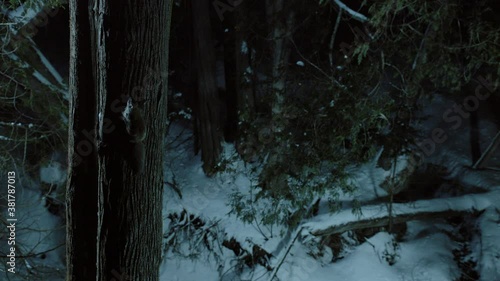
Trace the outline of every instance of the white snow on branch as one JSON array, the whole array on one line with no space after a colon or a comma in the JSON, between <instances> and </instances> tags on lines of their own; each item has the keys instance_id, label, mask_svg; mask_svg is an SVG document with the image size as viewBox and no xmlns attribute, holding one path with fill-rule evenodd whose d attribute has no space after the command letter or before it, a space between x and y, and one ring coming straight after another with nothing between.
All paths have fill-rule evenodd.
<instances>
[{"instance_id":1,"label":"white snow on branch","mask_svg":"<svg viewBox=\"0 0 500 281\"><path fill-rule=\"evenodd\" d=\"M407 216L430 213L437 213L451 211L464 211L471 210L479 211L484 210L500 201L500 190L486 193L465 195L458 197L423 200L405 204L403 203L393 203L393 217L409 215ZM312 234L313 236L320 235L327 233L336 233L352 224L362 221L368 221L383 220L388 217L388 212L386 204L378 204L376 205L370 205L361 207L361 215L353 214L352 209L345 209L336 214L326 214L318 216L309 222L304 224L304 228L302 236L306 237Z\"/></svg>"},{"instance_id":2,"label":"white snow on branch","mask_svg":"<svg viewBox=\"0 0 500 281\"><path fill-rule=\"evenodd\" d=\"M12 11L7 11L7 9L2 9L2 13L7 15L10 21L12 21L16 23L20 23L23 25L27 24L29 22L36 16L43 6L43 1L33 1L33 2L29 7L25 7L25 5L21 5L14 10Z\"/></svg>"},{"instance_id":3,"label":"white snow on branch","mask_svg":"<svg viewBox=\"0 0 500 281\"><path fill-rule=\"evenodd\" d=\"M240 50L242 54L248 54L248 46L246 42L247 41L242 41L241 48L241 50Z\"/></svg>"},{"instance_id":4,"label":"white snow on branch","mask_svg":"<svg viewBox=\"0 0 500 281\"><path fill-rule=\"evenodd\" d=\"M43 64L52 75L58 83L62 85L63 84L63 80L59 73L58 72L38 48L33 44L33 48L36 52L40 59Z\"/></svg>"},{"instance_id":5,"label":"white snow on branch","mask_svg":"<svg viewBox=\"0 0 500 281\"><path fill-rule=\"evenodd\" d=\"M339 7L347 12L355 19L361 22L365 22L368 21L368 18L362 14L353 10L350 8L345 4L339 0L333 0L333 2L339 6Z\"/></svg>"},{"instance_id":6,"label":"white snow on branch","mask_svg":"<svg viewBox=\"0 0 500 281\"><path fill-rule=\"evenodd\" d=\"M32 123L26 124L20 123L8 122L4 122L0 121L0 126L18 127L23 128L32 128L34 125Z\"/></svg>"},{"instance_id":7,"label":"white snow on branch","mask_svg":"<svg viewBox=\"0 0 500 281\"><path fill-rule=\"evenodd\" d=\"M54 85L49 81L39 72L35 70L33 73L33 76L41 83L49 87L51 87Z\"/></svg>"}]
</instances>

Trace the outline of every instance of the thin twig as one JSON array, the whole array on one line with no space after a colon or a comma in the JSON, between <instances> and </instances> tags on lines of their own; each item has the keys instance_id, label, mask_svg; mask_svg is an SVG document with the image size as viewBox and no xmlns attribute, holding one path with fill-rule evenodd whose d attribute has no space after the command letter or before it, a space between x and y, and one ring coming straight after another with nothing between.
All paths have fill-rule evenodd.
<instances>
[{"instance_id":1,"label":"thin twig","mask_svg":"<svg viewBox=\"0 0 500 281\"><path fill-rule=\"evenodd\" d=\"M330 41L329 47L330 51L329 55L330 65L333 71L334 68L333 65L333 48L336 36L340 21L343 9L344 8L340 7L338 13L337 19L335 25Z\"/></svg>"},{"instance_id":2,"label":"thin twig","mask_svg":"<svg viewBox=\"0 0 500 281\"><path fill-rule=\"evenodd\" d=\"M62 243L49 249L39 252L35 253L29 253L25 255L21 254L22 255L17 256L17 258L25 258L35 257L44 254L48 253L57 249L65 245L66 244Z\"/></svg>"},{"instance_id":3,"label":"thin twig","mask_svg":"<svg viewBox=\"0 0 500 281\"><path fill-rule=\"evenodd\" d=\"M297 239L303 228L302 227L298 229L294 238L290 243L285 252L283 256L275 268L274 268L270 278L269 277L269 281L272 281L276 275L280 268L287 256L294 244Z\"/></svg>"},{"instance_id":4,"label":"thin twig","mask_svg":"<svg viewBox=\"0 0 500 281\"><path fill-rule=\"evenodd\" d=\"M24 144L23 159L22 164L24 168L26 160L27 153L28 137L28 131L29 130L25 129L25 139Z\"/></svg>"},{"instance_id":5,"label":"thin twig","mask_svg":"<svg viewBox=\"0 0 500 281\"><path fill-rule=\"evenodd\" d=\"M302 55L297 46L292 38L290 38L290 40L294 46L297 52L302 59L315 68L321 73L338 86L343 89L346 89L346 86L343 85L332 76L329 75L324 71L316 65Z\"/></svg>"},{"instance_id":6,"label":"thin twig","mask_svg":"<svg viewBox=\"0 0 500 281\"><path fill-rule=\"evenodd\" d=\"M0 74L12 81L19 85L23 86L26 90L28 87L22 83L18 81L14 78L7 74L1 71L0 70Z\"/></svg>"},{"instance_id":7,"label":"thin twig","mask_svg":"<svg viewBox=\"0 0 500 281\"><path fill-rule=\"evenodd\" d=\"M493 154L497 148L500 143L500 131L499 131L492 141L491 143L475 164L473 165L473 169L480 169L489 159Z\"/></svg>"},{"instance_id":8,"label":"thin twig","mask_svg":"<svg viewBox=\"0 0 500 281\"><path fill-rule=\"evenodd\" d=\"M420 43L420 45L416 55L414 59L414 61L412 65L412 72L416 68L418 60L422 51L423 50L425 41L427 37L428 32L430 29L430 23L427 27L423 37Z\"/></svg>"}]
</instances>

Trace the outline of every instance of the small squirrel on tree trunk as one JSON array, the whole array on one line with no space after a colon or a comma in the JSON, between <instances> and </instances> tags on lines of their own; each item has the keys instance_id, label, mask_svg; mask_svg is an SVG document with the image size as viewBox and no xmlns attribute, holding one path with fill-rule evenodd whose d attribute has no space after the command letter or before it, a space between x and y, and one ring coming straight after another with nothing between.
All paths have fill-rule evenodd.
<instances>
[{"instance_id":1,"label":"small squirrel on tree trunk","mask_svg":"<svg viewBox=\"0 0 500 281\"><path fill-rule=\"evenodd\" d=\"M145 140L147 133L146 129L146 125L142 111L137 104L133 104L130 98L123 113L123 119L126 126L126 130L128 134L128 141L129 143L125 146L131 149L129 152L125 152L127 156L125 156L135 173L140 173L144 170L145 152L145 148L143 142Z\"/></svg>"}]
</instances>

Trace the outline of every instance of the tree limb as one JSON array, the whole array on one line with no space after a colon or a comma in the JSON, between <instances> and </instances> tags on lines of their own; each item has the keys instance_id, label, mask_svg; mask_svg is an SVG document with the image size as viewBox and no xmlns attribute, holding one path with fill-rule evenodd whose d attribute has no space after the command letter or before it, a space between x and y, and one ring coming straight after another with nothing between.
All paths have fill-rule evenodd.
<instances>
[{"instance_id":1,"label":"tree limb","mask_svg":"<svg viewBox=\"0 0 500 281\"><path fill-rule=\"evenodd\" d=\"M333 48L335 40L335 39L340 22L340 21L342 14L343 8L341 7L340 6L339 11L337 17L337 18L334 29L331 36L329 46L329 56L330 66L333 70L334 69L333 62Z\"/></svg>"},{"instance_id":2,"label":"tree limb","mask_svg":"<svg viewBox=\"0 0 500 281\"><path fill-rule=\"evenodd\" d=\"M334 0L332 1L340 7L340 8L345 10L355 19L361 22L365 22L368 21L368 18L362 14L355 11L350 8L345 4L339 0Z\"/></svg>"},{"instance_id":3,"label":"tree limb","mask_svg":"<svg viewBox=\"0 0 500 281\"><path fill-rule=\"evenodd\" d=\"M500 143L500 131L499 131L491 143L483 154L478 161L474 164L473 168L475 169L479 169L483 167L484 164L488 162L488 161L496 150Z\"/></svg>"},{"instance_id":4,"label":"tree limb","mask_svg":"<svg viewBox=\"0 0 500 281\"><path fill-rule=\"evenodd\" d=\"M269 281L271 281L275 278L277 273L287 256L294 244L297 239L300 235L302 228L298 229L293 239L288 246L283 256L278 263L274 268L270 278L269 277Z\"/></svg>"}]
</instances>

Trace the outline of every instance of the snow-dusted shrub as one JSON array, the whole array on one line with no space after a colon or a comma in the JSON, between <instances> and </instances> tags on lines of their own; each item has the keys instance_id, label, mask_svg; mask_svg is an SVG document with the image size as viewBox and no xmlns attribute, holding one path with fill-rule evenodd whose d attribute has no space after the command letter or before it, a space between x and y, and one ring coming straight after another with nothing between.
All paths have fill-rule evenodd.
<instances>
[{"instance_id":1,"label":"snow-dusted shrub","mask_svg":"<svg viewBox=\"0 0 500 281\"><path fill-rule=\"evenodd\" d=\"M68 110L67 89L62 80L58 80L59 76L32 40L25 37L15 37L17 28L21 28L22 23L11 22L14 20L2 15L0 19L0 35L3 39L0 44L0 93L2 93L0 129L1 148L7 155L0 157L0 166L14 159L18 165L22 166L34 176L38 171L39 166L47 163L55 149L64 151L67 144L67 119ZM32 4L37 1L26 1L25 6Z\"/></svg>"},{"instance_id":2,"label":"snow-dusted shrub","mask_svg":"<svg viewBox=\"0 0 500 281\"><path fill-rule=\"evenodd\" d=\"M301 57L308 58L308 63L301 67L288 67L286 74L286 86L281 98L277 99L269 84L256 88L256 112L240 112L241 138L238 143L239 151L245 161L263 164L251 203L265 198L271 202L263 217L257 220L263 223L295 224L308 215L307 209L319 195L332 194L332 206L339 205L334 195L353 188L344 184L349 177L346 168L352 165L358 165L370 159L380 147L385 147L381 162L390 163L396 157L416 148L415 141L426 136L419 136L414 129L418 121L415 113L419 108L420 97L442 91L458 95L468 95L467 91L474 88L474 76L498 72L497 62L500 58L496 42L500 32L498 25L492 25L491 0L482 0L473 5L464 0L452 5L443 5L437 2L424 5L414 2L385 0L367 5L369 23L362 29L351 25L354 35L348 42L339 42L340 50L335 46L334 51L323 48L307 49L307 43L320 37L326 31L309 29L304 33L297 32L293 34L294 44ZM250 212L244 211L248 204L236 204L236 213L248 219ZM325 60L330 54L335 65ZM457 20L464 23L456 26Z\"/></svg>"},{"instance_id":3,"label":"snow-dusted shrub","mask_svg":"<svg viewBox=\"0 0 500 281\"><path fill-rule=\"evenodd\" d=\"M170 253L185 258L195 259L201 257L209 259L211 257L218 260L220 256L220 247L222 242L220 241L219 236L220 235L217 221L205 221L201 218L192 214L190 214L185 210L181 212L167 215L171 222L169 225L168 231L164 236L165 241L164 256Z\"/></svg>"},{"instance_id":4,"label":"snow-dusted shrub","mask_svg":"<svg viewBox=\"0 0 500 281\"><path fill-rule=\"evenodd\" d=\"M392 266L393 265L399 260L400 256L400 246L398 242L396 241L395 237L392 237L391 241L387 242L385 246L385 250L382 252L382 256L387 263Z\"/></svg>"}]
</instances>

